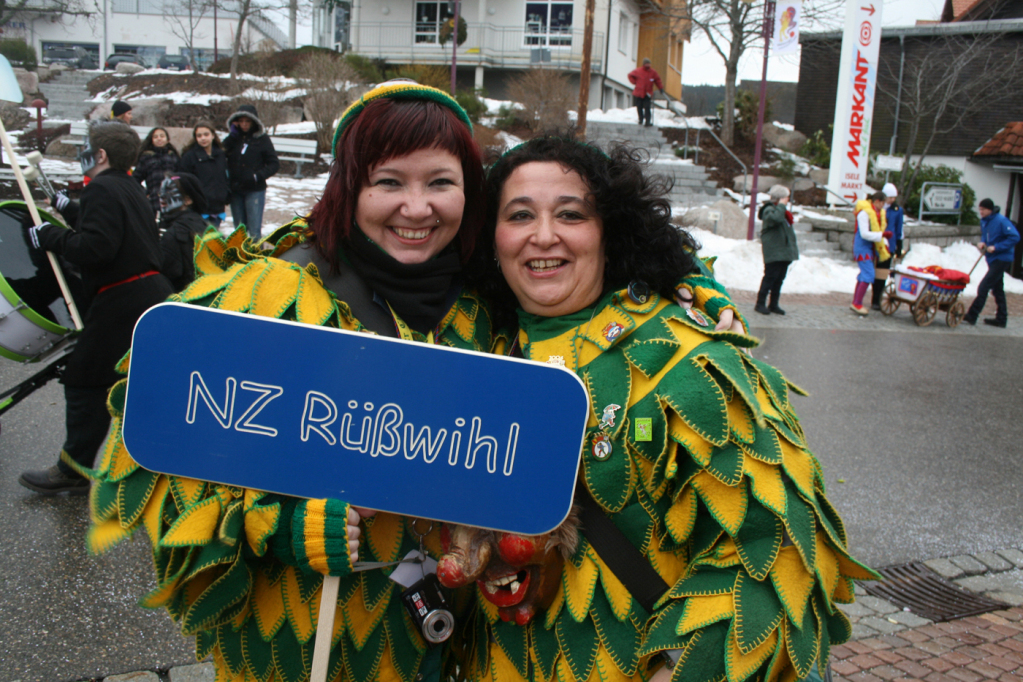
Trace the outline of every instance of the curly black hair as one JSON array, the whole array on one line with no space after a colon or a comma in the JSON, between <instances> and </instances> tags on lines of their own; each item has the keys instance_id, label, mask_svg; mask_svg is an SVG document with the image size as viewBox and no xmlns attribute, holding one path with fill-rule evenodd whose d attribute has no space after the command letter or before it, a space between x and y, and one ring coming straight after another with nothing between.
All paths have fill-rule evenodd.
<instances>
[{"instance_id":1,"label":"curly black hair","mask_svg":"<svg viewBox=\"0 0 1023 682\"><path fill-rule=\"evenodd\" d=\"M577 141L569 133L557 132L538 136L514 148L500 157L488 171L486 221L472 259L466 269L467 281L492 303L494 315L499 324L514 324L517 301L499 269L495 257L495 231L503 187L511 173L521 165L533 162L555 162L578 173L590 188L597 215L602 219L607 259L604 272L604 292L624 288L638 279L654 290L671 297L683 277L697 269L695 253L699 246L688 233L670 222L671 206L665 197L673 185L671 177L649 176L644 173L645 151L616 143L606 153L595 145Z\"/></svg>"}]
</instances>

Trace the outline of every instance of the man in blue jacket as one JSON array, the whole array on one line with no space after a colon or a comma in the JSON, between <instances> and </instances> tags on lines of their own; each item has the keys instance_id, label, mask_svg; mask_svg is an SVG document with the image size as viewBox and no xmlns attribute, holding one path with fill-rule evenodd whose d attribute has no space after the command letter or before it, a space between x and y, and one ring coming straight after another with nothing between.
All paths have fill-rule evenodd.
<instances>
[{"instance_id":1,"label":"man in blue jacket","mask_svg":"<svg viewBox=\"0 0 1023 682\"><path fill-rule=\"evenodd\" d=\"M1011 268L1016 243L1020 241L1020 236L1016 228L1010 220L1001 214L991 199L985 198L979 204L979 211L981 218L981 241L978 245L978 249L985 254L988 270L978 287L977 296L962 320L974 326L985 304L989 291L993 293L997 308L995 318L984 318L984 324L1006 328L1008 314L1003 282L1004 275Z\"/></svg>"}]
</instances>

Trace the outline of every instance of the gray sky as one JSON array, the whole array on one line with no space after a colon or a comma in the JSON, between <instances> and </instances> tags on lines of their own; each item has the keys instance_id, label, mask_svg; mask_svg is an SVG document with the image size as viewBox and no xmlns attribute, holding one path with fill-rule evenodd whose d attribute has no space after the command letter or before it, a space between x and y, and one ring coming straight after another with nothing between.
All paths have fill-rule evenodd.
<instances>
[{"instance_id":1,"label":"gray sky","mask_svg":"<svg viewBox=\"0 0 1023 682\"><path fill-rule=\"evenodd\" d=\"M683 55L683 83L687 85L723 85L725 80L724 63L705 37L695 31L692 42L686 45ZM944 5L944 0L883 0L883 26L900 26L913 25L918 19L937 20ZM798 81L799 53L769 59L768 79L774 81ZM762 51L748 51L740 65L740 79L759 80L762 74Z\"/></svg>"}]
</instances>

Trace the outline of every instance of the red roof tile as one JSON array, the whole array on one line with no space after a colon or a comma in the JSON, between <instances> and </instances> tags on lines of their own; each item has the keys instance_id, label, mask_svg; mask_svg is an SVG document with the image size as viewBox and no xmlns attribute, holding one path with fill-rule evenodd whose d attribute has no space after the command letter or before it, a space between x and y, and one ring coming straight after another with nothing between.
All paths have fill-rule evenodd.
<instances>
[{"instance_id":1,"label":"red roof tile","mask_svg":"<svg viewBox=\"0 0 1023 682\"><path fill-rule=\"evenodd\" d=\"M980 147L973 156L1014 156L1023 157L1023 122L1010 122L994 136Z\"/></svg>"}]
</instances>

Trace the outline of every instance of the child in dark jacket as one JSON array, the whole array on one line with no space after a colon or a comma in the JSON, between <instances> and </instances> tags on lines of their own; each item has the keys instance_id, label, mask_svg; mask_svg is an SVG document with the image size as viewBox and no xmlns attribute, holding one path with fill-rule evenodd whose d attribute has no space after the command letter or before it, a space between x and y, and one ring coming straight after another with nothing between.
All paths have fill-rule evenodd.
<instances>
[{"instance_id":1,"label":"child in dark jacket","mask_svg":"<svg viewBox=\"0 0 1023 682\"><path fill-rule=\"evenodd\" d=\"M162 218L160 223L164 228L160 241L162 260L161 271L171 282L175 291L181 291L194 280L194 238L203 234L208 224L201 215L209 210L204 193L196 176L180 172L164 178L159 191Z\"/></svg>"},{"instance_id":2,"label":"child in dark jacket","mask_svg":"<svg viewBox=\"0 0 1023 682\"><path fill-rule=\"evenodd\" d=\"M155 213L160 213L159 189L167 171L175 170L179 162L179 155L174 145L170 143L169 135L166 129L161 127L154 127L143 142L140 154L132 175L140 184L145 183L148 197Z\"/></svg>"}]
</instances>

